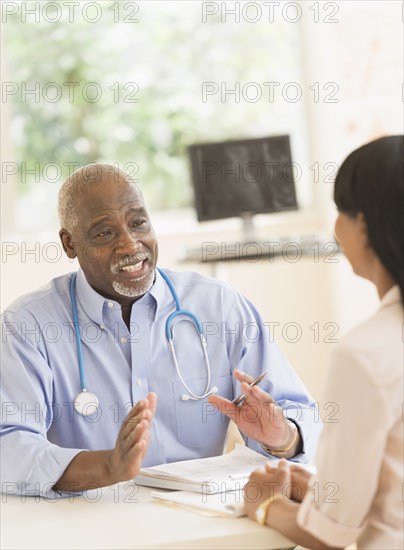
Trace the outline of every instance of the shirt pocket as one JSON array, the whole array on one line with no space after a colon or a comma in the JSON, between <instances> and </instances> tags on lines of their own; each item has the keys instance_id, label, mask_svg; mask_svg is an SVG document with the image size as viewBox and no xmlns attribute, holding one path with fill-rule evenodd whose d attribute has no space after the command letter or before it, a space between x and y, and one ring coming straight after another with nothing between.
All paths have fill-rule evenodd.
<instances>
[{"instance_id":1,"label":"shirt pocket","mask_svg":"<svg viewBox=\"0 0 404 550\"><path fill-rule=\"evenodd\" d=\"M195 447L202 447L206 448L216 446L224 441L228 424L228 418L210 404L206 398L197 400L182 400L182 395L189 393L180 381L174 381L173 386L178 439L184 446ZM231 400L233 391L232 388L232 375L226 375L218 377L211 377L211 387L215 385L218 389L217 394ZM206 386L206 377L195 379L184 379L187 385L195 394L200 395L204 393Z\"/></svg>"}]
</instances>

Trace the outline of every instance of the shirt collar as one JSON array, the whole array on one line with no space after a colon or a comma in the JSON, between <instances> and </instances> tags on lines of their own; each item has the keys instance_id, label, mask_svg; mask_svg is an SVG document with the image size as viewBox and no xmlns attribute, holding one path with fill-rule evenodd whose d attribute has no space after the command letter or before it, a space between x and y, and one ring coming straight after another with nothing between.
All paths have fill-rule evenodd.
<instances>
[{"instance_id":1,"label":"shirt collar","mask_svg":"<svg viewBox=\"0 0 404 550\"><path fill-rule=\"evenodd\" d=\"M121 310L121 306L117 301L106 298L93 289L88 282L82 269L79 269L77 277L76 287L77 297L81 306L90 318L99 325L103 325L103 312L105 308L113 309L117 309ZM150 290L135 302L139 304L149 305L155 302L155 314L169 302L172 298L167 285L156 268L156 274L155 281Z\"/></svg>"},{"instance_id":2,"label":"shirt collar","mask_svg":"<svg viewBox=\"0 0 404 550\"><path fill-rule=\"evenodd\" d=\"M109 307L107 303L112 303L114 308L121 308L119 304L113 300L109 300L101 295L95 290L91 286L88 282L82 269L79 269L77 276L76 289L78 301L83 309L90 318L99 325L103 325L103 312L104 308Z\"/></svg>"},{"instance_id":3,"label":"shirt collar","mask_svg":"<svg viewBox=\"0 0 404 550\"><path fill-rule=\"evenodd\" d=\"M381 300L380 304L381 308L392 305L401 301L401 294L400 289L398 285L395 285L389 289L385 294Z\"/></svg>"},{"instance_id":4,"label":"shirt collar","mask_svg":"<svg viewBox=\"0 0 404 550\"><path fill-rule=\"evenodd\" d=\"M151 295L154 299L156 303L156 313L165 306L170 303L174 303L173 298L167 284L157 269L156 270L156 274L155 281L149 292L139 300L143 300L147 295Z\"/></svg>"}]
</instances>

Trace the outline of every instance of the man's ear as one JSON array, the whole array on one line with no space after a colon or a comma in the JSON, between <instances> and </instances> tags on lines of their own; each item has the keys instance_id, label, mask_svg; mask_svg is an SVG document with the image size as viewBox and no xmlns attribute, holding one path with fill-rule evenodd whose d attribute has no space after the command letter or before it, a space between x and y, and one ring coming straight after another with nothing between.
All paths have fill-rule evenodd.
<instances>
[{"instance_id":1,"label":"man's ear","mask_svg":"<svg viewBox=\"0 0 404 550\"><path fill-rule=\"evenodd\" d=\"M367 224L366 219L363 213L359 212L357 215L357 221L359 229L359 237L365 249L366 248L370 248L370 245L368 237Z\"/></svg>"},{"instance_id":2,"label":"man's ear","mask_svg":"<svg viewBox=\"0 0 404 550\"><path fill-rule=\"evenodd\" d=\"M74 259L77 255L75 249L74 242L72 236L67 230L62 228L59 232L60 239L62 244L62 246L66 254L70 259Z\"/></svg>"}]
</instances>

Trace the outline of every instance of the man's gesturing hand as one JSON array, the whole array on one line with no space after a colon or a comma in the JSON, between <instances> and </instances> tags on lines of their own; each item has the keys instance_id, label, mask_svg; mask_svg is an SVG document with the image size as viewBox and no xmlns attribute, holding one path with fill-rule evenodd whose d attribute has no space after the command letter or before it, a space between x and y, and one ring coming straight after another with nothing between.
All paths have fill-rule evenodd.
<instances>
[{"instance_id":1,"label":"man's gesturing hand","mask_svg":"<svg viewBox=\"0 0 404 550\"><path fill-rule=\"evenodd\" d=\"M149 446L150 440L150 424L155 412L157 404L157 397L155 393L149 393L147 397L135 405L126 417L123 422L117 438L115 446L111 453L108 466L112 477L117 481L125 481L134 478L138 473L143 459Z\"/></svg>"},{"instance_id":2,"label":"man's gesturing hand","mask_svg":"<svg viewBox=\"0 0 404 550\"><path fill-rule=\"evenodd\" d=\"M235 378L241 382L241 390L246 397L241 407L236 406L230 401L222 397L214 395L209 396L208 401L222 413L226 415L234 421L243 433L259 442L274 451L278 451L288 448L293 439L294 435L293 428L285 418L282 410L274 401L270 395L262 390L257 385L251 388L248 384L252 381L251 377L235 369L234 374ZM296 455L300 444L300 437L296 437L296 443L284 457L288 458Z\"/></svg>"},{"instance_id":3,"label":"man's gesturing hand","mask_svg":"<svg viewBox=\"0 0 404 550\"><path fill-rule=\"evenodd\" d=\"M115 447L111 450L89 451L81 451L75 456L54 486L54 490L61 490L75 492L111 485L120 481L130 480L137 475L149 445L150 437L150 424L155 413L157 404L157 397L155 393L149 393L147 397L135 405L123 422L116 441Z\"/></svg>"}]
</instances>

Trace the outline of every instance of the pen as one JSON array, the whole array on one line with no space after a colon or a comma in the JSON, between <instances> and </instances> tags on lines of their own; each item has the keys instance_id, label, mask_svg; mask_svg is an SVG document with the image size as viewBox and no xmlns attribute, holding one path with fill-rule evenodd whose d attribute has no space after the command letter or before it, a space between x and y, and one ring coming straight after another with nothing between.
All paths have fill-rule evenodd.
<instances>
[{"instance_id":1,"label":"pen","mask_svg":"<svg viewBox=\"0 0 404 550\"><path fill-rule=\"evenodd\" d=\"M265 371L256 378L251 382L249 383L249 387L253 387L261 382L261 381L268 373L267 369ZM245 398L245 394L241 394L233 400L232 403L239 407L241 407L243 403Z\"/></svg>"}]
</instances>

